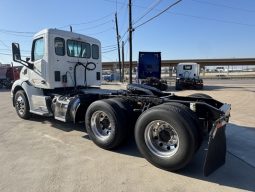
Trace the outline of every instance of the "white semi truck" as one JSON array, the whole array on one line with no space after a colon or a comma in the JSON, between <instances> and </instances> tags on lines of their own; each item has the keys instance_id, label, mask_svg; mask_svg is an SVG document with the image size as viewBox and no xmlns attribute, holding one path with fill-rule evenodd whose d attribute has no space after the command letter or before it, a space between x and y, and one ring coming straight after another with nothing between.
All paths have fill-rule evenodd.
<instances>
[{"instance_id":1,"label":"white semi truck","mask_svg":"<svg viewBox=\"0 0 255 192\"><path fill-rule=\"evenodd\" d=\"M198 94L183 97L168 93L161 92L155 88L143 85L129 84L126 90L109 90L100 88L102 67L101 58L101 45L99 40L80 34L54 29L45 29L36 34L33 39L31 54L31 59L21 60L19 43L12 43L13 60L24 65L20 75L20 79L13 84L11 92L12 102L19 117L25 119L31 118L33 114L52 117L60 121L77 123L84 122L88 135L95 144L102 148L111 150L123 144L129 135L134 133L137 146L143 156L154 165L160 168L172 171L179 170L187 165L201 145L202 141L209 135L208 149L204 167L205 176L209 174L225 163L226 147L225 127L230 115L230 105L215 100L208 95Z\"/></svg>"},{"instance_id":2,"label":"white semi truck","mask_svg":"<svg viewBox=\"0 0 255 192\"><path fill-rule=\"evenodd\" d=\"M200 73L200 65L196 63L180 63L177 65L176 74L176 90L181 90L187 88L199 89L203 89L203 81L200 77L199 75Z\"/></svg>"}]
</instances>

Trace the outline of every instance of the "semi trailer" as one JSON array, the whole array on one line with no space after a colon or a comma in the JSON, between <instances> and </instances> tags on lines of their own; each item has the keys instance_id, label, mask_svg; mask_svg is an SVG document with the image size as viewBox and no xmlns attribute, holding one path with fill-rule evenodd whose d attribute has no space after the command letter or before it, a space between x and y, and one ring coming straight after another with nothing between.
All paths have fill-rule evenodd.
<instances>
[{"instance_id":1,"label":"semi trailer","mask_svg":"<svg viewBox=\"0 0 255 192\"><path fill-rule=\"evenodd\" d=\"M140 152L150 163L162 169L176 171L185 167L192 159L204 140L208 141L207 152L204 167L204 174L208 175L225 163L226 149L226 143L225 128L230 116L230 104L223 103L203 94L195 94L185 97L161 91L153 87L139 84L127 84L127 89L119 90L104 89L100 87L102 75L101 48L101 42L94 38L72 32L55 29L45 29L34 35L32 44L31 57L23 61L20 52L20 47L18 43L12 43L13 60L24 65L20 74L20 79L14 82L11 92L12 103L19 117L23 119L30 119L32 114L51 117L63 122L85 123L84 128L91 139L97 146L107 150L112 150L124 144L130 135L134 134L135 141Z\"/></svg>"}]
</instances>

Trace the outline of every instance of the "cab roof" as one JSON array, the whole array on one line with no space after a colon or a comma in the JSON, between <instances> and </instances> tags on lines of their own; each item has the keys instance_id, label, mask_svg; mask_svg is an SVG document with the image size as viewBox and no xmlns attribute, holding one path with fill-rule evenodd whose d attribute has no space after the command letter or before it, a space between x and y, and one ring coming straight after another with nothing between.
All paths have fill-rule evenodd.
<instances>
[{"instance_id":1,"label":"cab roof","mask_svg":"<svg viewBox=\"0 0 255 192\"><path fill-rule=\"evenodd\" d=\"M56 29L48 28L50 29L44 29L35 34L33 38L37 38L43 34L53 34L58 35L62 37L67 37L67 38L79 40L87 42L85 41L87 41L95 43L100 44L100 41L99 40L92 37L87 36L82 34L74 33L76 32L67 31Z\"/></svg>"}]
</instances>

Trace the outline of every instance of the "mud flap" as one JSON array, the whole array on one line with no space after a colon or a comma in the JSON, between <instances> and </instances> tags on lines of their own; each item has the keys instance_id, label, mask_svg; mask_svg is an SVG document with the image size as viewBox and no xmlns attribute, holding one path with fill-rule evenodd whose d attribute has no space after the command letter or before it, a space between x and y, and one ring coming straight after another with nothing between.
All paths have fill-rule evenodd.
<instances>
[{"instance_id":1,"label":"mud flap","mask_svg":"<svg viewBox=\"0 0 255 192\"><path fill-rule=\"evenodd\" d=\"M204 165L204 175L207 176L213 172L225 163L226 155L226 135L225 133L226 125L225 125L221 127L215 127L215 129L213 129L210 135L208 145L208 149L205 160Z\"/></svg>"}]
</instances>

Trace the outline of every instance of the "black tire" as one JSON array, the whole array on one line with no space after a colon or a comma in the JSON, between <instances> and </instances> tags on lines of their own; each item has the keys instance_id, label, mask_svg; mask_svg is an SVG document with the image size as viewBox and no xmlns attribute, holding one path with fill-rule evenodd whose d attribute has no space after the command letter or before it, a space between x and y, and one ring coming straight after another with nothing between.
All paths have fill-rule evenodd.
<instances>
[{"instance_id":1,"label":"black tire","mask_svg":"<svg viewBox=\"0 0 255 192\"><path fill-rule=\"evenodd\" d=\"M177 83L176 84L175 89L178 90L182 90L183 88L183 86L181 84Z\"/></svg>"},{"instance_id":2,"label":"black tire","mask_svg":"<svg viewBox=\"0 0 255 192\"><path fill-rule=\"evenodd\" d=\"M116 148L122 144L126 139L127 133L127 127L128 123L126 118L125 117L125 111L117 104L111 101L104 100L100 100L92 103L88 108L85 117L85 123L87 132L92 141L97 145L102 148L107 149L112 149ZM100 117L100 113L106 116L101 120L98 120L98 114ZM100 123L100 126L108 126L108 128L100 128L99 125Z\"/></svg>"},{"instance_id":3,"label":"black tire","mask_svg":"<svg viewBox=\"0 0 255 192\"><path fill-rule=\"evenodd\" d=\"M20 91L17 91L14 97L14 103L16 111L19 117L23 119L29 119L31 116L29 104L27 97L24 91L22 90L18 90Z\"/></svg>"},{"instance_id":4,"label":"black tire","mask_svg":"<svg viewBox=\"0 0 255 192\"><path fill-rule=\"evenodd\" d=\"M197 137L196 134L190 127L193 126L193 122L189 119L185 117L185 113L186 114L184 110L178 107L169 105L168 107L158 107L160 106L153 107L143 113L138 119L135 128L135 138L137 146L139 150L146 159L151 163L157 167L168 170L172 171L176 171L182 168L188 164L192 158L194 153L196 149L196 141ZM162 153L159 155L149 147L150 140L146 139L147 132L145 131L149 129L150 124L159 120L168 123L175 131L178 136L178 148L173 150L177 150L171 155L162 155L165 153ZM161 140L158 144L160 145ZM195 129L194 126L192 129Z\"/></svg>"},{"instance_id":5,"label":"black tire","mask_svg":"<svg viewBox=\"0 0 255 192\"><path fill-rule=\"evenodd\" d=\"M162 91L166 91L168 89L168 85L164 83L161 83L160 90Z\"/></svg>"},{"instance_id":6,"label":"black tire","mask_svg":"<svg viewBox=\"0 0 255 192\"><path fill-rule=\"evenodd\" d=\"M125 119L127 120L127 124L126 126L128 129L128 133L130 136L132 129L133 131L136 121L140 115L142 113L138 111L136 112L134 112L132 107L128 100L126 100L123 98L113 98L104 100L110 104L114 103L118 105L125 114Z\"/></svg>"},{"instance_id":7,"label":"black tire","mask_svg":"<svg viewBox=\"0 0 255 192\"><path fill-rule=\"evenodd\" d=\"M195 138L198 138L194 141L196 141L196 150L194 151L197 151L200 147L202 143L203 139L203 133L202 128L199 122L197 115L185 105L180 103L172 102L168 102L170 103L166 103L157 106L162 107L168 108L170 106L174 106L180 108L184 111L185 115L185 119L188 119L189 122L193 124L190 124L190 129L194 132Z\"/></svg>"},{"instance_id":8,"label":"black tire","mask_svg":"<svg viewBox=\"0 0 255 192\"><path fill-rule=\"evenodd\" d=\"M201 98L204 99L202 98L207 99L211 99L212 97L206 94L200 93L194 93L196 94L192 94L187 97L192 97Z\"/></svg>"}]
</instances>

